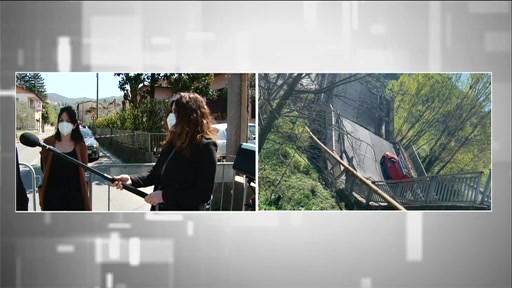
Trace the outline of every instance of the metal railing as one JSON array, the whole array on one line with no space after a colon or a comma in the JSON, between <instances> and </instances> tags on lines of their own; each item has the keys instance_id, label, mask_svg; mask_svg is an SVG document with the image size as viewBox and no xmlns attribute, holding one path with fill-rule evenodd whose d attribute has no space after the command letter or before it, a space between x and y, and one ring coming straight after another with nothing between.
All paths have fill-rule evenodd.
<instances>
[{"instance_id":1,"label":"metal railing","mask_svg":"<svg viewBox=\"0 0 512 288\"><path fill-rule=\"evenodd\" d=\"M247 191L244 184L243 196L240 195L235 195L235 188L236 182L235 178L236 174L232 168L233 162L218 162L212 199L209 204L206 210L213 211L238 210L238 206L240 206L240 210L244 210L245 199L247 196ZM92 173L88 173L87 178L89 182L89 190L91 205L94 211L103 211L102 206L106 200L106 211L112 211L112 206L112 201L122 207L115 201L120 201L124 202L122 211L149 211L150 206L137 196L125 191L117 191L112 194L111 189L114 189L111 184ZM108 164L95 166L96 169L109 175L113 175L143 173L149 171L154 165L154 163L137 163L133 164ZM148 193L152 193L154 186L139 189ZM235 197L239 203L241 198L241 205L235 206ZM101 198L102 196L104 200L96 200Z\"/></svg>"},{"instance_id":2,"label":"metal railing","mask_svg":"<svg viewBox=\"0 0 512 288\"><path fill-rule=\"evenodd\" d=\"M168 134L164 133L152 133L146 132L125 130L121 130L106 128L97 128L97 137L101 138L105 138L110 137L112 140L127 146L152 153L156 158L160 152L162 146Z\"/></svg>"},{"instance_id":3,"label":"metal railing","mask_svg":"<svg viewBox=\"0 0 512 288\"><path fill-rule=\"evenodd\" d=\"M149 133L148 142L149 152L153 154L155 158L156 156L157 158L160 153L161 149L167 137L167 133Z\"/></svg>"},{"instance_id":4,"label":"metal railing","mask_svg":"<svg viewBox=\"0 0 512 288\"><path fill-rule=\"evenodd\" d=\"M449 203L472 204L479 204L484 196L480 189L480 183L483 172L463 172L463 173L429 176L396 181L374 181L374 184L391 197L403 204L436 204ZM373 200L379 201L378 197Z\"/></svg>"},{"instance_id":5,"label":"metal railing","mask_svg":"<svg viewBox=\"0 0 512 288\"><path fill-rule=\"evenodd\" d=\"M489 170L489 174L484 188L480 204L490 205L492 201L491 196L491 183L492 179L491 176L492 172L490 168Z\"/></svg>"},{"instance_id":6,"label":"metal railing","mask_svg":"<svg viewBox=\"0 0 512 288\"><path fill-rule=\"evenodd\" d=\"M409 144L405 149L407 154L409 158L412 162L415 170L418 176L420 177L427 176L427 174L415 149L413 145Z\"/></svg>"},{"instance_id":7,"label":"metal railing","mask_svg":"<svg viewBox=\"0 0 512 288\"><path fill-rule=\"evenodd\" d=\"M113 140L123 144L130 147L138 149L144 151L148 150L147 144L148 144L149 133L145 132L136 131L122 130L113 130L111 136Z\"/></svg>"},{"instance_id":8,"label":"metal railing","mask_svg":"<svg viewBox=\"0 0 512 288\"><path fill-rule=\"evenodd\" d=\"M357 198L358 202L365 203L366 206L374 205L379 206L390 206L396 209L405 210L401 205L414 204L463 204L476 205L483 204L490 205L490 180L486 183L485 188L481 191L481 181L483 172L468 172L446 175L426 176L397 181L370 181L362 176L354 169L344 162L333 152L326 147L309 131L311 136L326 153L329 164L334 167L336 161L346 169L338 173L339 169L331 168L331 172L338 183L345 174L345 181L339 186L343 186L346 195L351 198Z\"/></svg>"},{"instance_id":9,"label":"metal railing","mask_svg":"<svg viewBox=\"0 0 512 288\"><path fill-rule=\"evenodd\" d=\"M29 172L30 170L31 178L31 184L33 184L29 187L32 189L27 189L27 185L26 187L24 182L24 185L26 190L29 191L31 190L33 199L32 200L33 207L33 211L37 211L37 198L36 196L37 192L37 188L36 175L35 171L31 165L27 163L23 162L20 162L19 164L20 168L22 166L28 168Z\"/></svg>"}]
</instances>

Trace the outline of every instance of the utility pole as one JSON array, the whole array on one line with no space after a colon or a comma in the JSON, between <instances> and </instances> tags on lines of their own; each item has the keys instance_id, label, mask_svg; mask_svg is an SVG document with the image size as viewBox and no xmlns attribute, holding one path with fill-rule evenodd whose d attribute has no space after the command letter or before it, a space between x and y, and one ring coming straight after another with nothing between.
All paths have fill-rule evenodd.
<instances>
[{"instance_id":1,"label":"utility pole","mask_svg":"<svg viewBox=\"0 0 512 288\"><path fill-rule=\"evenodd\" d=\"M84 101L82 101L81 106L82 110L81 115L81 121L84 122L85 125L84 114Z\"/></svg>"},{"instance_id":2,"label":"utility pole","mask_svg":"<svg viewBox=\"0 0 512 288\"><path fill-rule=\"evenodd\" d=\"M248 95L247 83L248 79L248 74L231 74L228 84L228 103L227 130L228 137L226 145L226 161L234 161L236 154L241 143L246 143L248 139Z\"/></svg>"},{"instance_id":3,"label":"utility pole","mask_svg":"<svg viewBox=\"0 0 512 288\"><path fill-rule=\"evenodd\" d=\"M96 73L97 83L97 88L96 95L97 93L96 106L96 116L93 120L94 130L95 135L96 133L96 119L98 119L99 115L99 109L98 105L99 97L99 73Z\"/></svg>"},{"instance_id":4,"label":"utility pole","mask_svg":"<svg viewBox=\"0 0 512 288\"><path fill-rule=\"evenodd\" d=\"M249 121L248 90L248 74L245 73L241 75L241 106L240 110L241 122L241 129L240 133L241 133L240 137L241 143L245 143L248 142L248 133Z\"/></svg>"}]
</instances>

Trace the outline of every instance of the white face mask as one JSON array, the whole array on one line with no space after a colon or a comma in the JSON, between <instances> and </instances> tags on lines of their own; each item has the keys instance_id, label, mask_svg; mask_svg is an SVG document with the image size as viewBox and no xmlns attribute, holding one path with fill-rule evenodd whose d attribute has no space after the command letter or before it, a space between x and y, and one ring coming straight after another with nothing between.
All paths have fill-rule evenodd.
<instances>
[{"instance_id":1,"label":"white face mask","mask_svg":"<svg viewBox=\"0 0 512 288\"><path fill-rule=\"evenodd\" d=\"M167 120L168 128L170 129L174 126L176 122L176 118L174 113L170 113L167 118Z\"/></svg>"},{"instance_id":2,"label":"white face mask","mask_svg":"<svg viewBox=\"0 0 512 288\"><path fill-rule=\"evenodd\" d=\"M58 128L61 134L63 135L67 135L71 133L73 128L73 124L72 124L68 122L60 122L58 126Z\"/></svg>"}]
</instances>

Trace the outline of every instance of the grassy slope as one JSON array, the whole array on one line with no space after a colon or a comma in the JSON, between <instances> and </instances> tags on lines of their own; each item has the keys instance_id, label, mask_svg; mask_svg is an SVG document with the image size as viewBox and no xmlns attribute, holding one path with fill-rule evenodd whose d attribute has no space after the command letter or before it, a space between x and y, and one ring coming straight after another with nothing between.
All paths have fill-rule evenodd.
<instances>
[{"instance_id":1,"label":"grassy slope","mask_svg":"<svg viewBox=\"0 0 512 288\"><path fill-rule=\"evenodd\" d=\"M338 210L342 209L336 204L334 194L324 188L321 184L321 176L318 170L307 156L307 147L311 140L305 130L303 121L299 121L295 124L285 118L278 120L268 138L259 156L259 198L259 210Z\"/></svg>"}]
</instances>

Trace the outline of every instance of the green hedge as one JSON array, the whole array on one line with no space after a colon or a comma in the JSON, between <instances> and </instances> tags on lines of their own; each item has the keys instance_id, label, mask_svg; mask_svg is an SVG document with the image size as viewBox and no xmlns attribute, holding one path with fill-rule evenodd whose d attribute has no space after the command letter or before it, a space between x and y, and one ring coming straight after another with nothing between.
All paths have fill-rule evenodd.
<instances>
[{"instance_id":1,"label":"green hedge","mask_svg":"<svg viewBox=\"0 0 512 288\"><path fill-rule=\"evenodd\" d=\"M140 102L135 105L127 107L118 112L108 115L97 120L95 125L99 128L110 128L122 130L141 131L153 133L160 133L164 131L164 127L163 124L169 110L170 110L169 101L161 100L146 100L141 102Z\"/></svg>"}]
</instances>

